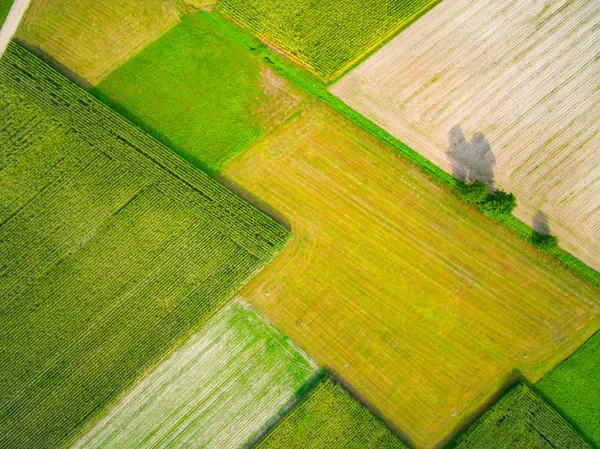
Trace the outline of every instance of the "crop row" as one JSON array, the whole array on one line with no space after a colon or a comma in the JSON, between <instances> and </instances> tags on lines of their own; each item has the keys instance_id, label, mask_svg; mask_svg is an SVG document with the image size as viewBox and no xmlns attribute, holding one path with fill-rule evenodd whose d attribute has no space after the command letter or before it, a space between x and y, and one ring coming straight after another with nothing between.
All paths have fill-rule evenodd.
<instances>
[{"instance_id":1,"label":"crop row","mask_svg":"<svg viewBox=\"0 0 600 449\"><path fill-rule=\"evenodd\" d=\"M489 409L471 426L454 440L449 449L463 449L530 448L554 448L591 449L560 415L523 383L518 383L512 387Z\"/></svg>"},{"instance_id":2,"label":"crop row","mask_svg":"<svg viewBox=\"0 0 600 449\"><path fill-rule=\"evenodd\" d=\"M159 144L12 42L0 63L0 141L3 149L0 174L0 359L0 448L56 448L71 442L86 423L99 415L154 364L223 306L245 282L284 246L290 233L202 173L198 173Z\"/></svg>"},{"instance_id":3,"label":"crop row","mask_svg":"<svg viewBox=\"0 0 600 449\"><path fill-rule=\"evenodd\" d=\"M158 142L137 128L132 126L123 118L84 91L67 80L16 43L11 43L7 49L0 68L0 72L6 81L21 93L34 100L37 105L51 111L64 122L81 132L85 132L87 138L113 157L120 158L131 163L135 162L148 166L157 165L200 193L207 201L214 203L213 212L217 213L224 229L228 231L238 243L256 252L256 256L266 261L283 248L290 234L273 220L214 181L207 175L191 166Z\"/></svg>"}]
</instances>

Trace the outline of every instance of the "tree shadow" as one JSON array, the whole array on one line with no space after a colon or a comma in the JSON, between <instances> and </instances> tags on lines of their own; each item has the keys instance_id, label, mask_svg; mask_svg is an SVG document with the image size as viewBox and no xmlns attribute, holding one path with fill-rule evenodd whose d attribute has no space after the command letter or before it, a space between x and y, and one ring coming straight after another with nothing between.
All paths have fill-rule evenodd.
<instances>
[{"instance_id":1,"label":"tree shadow","mask_svg":"<svg viewBox=\"0 0 600 449\"><path fill-rule=\"evenodd\" d=\"M532 224L532 228L540 235L547 236L551 234L550 229L548 218L546 214L540 210L538 210L533 218Z\"/></svg>"},{"instance_id":2,"label":"tree shadow","mask_svg":"<svg viewBox=\"0 0 600 449\"><path fill-rule=\"evenodd\" d=\"M494 190L494 175L493 168L496 163L495 157L488 142L483 133L477 133L471 138L470 142L467 141L459 125L453 127L449 134L449 147L447 151L447 155L452 168L452 173L455 178L463 182L474 181L482 181L487 185L490 192Z\"/></svg>"}]
</instances>

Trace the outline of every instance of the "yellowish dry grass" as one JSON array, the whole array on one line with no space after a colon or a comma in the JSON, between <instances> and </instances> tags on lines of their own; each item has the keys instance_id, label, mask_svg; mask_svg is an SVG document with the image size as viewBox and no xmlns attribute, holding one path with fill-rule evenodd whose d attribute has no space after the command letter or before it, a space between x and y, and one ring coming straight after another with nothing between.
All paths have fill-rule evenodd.
<instances>
[{"instance_id":1,"label":"yellowish dry grass","mask_svg":"<svg viewBox=\"0 0 600 449\"><path fill-rule=\"evenodd\" d=\"M16 34L17 39L31 49L39 50L64 67L76 78L87 84L95 85L116 68L133 56L149 43L157 39L177 23L184 7L175 0L133 0L111 1L76 0L33 0Z\"/></svg>"},{"instance_id":2,"label":"yellowish dry grass","mask_svg":"<svg viewBox=\"0 0 600 449\"><path fill-rule=\"evenodd\" d=\"M444 0L335 85L330 90L349 105L446 171L453 171L447 152L457 139L464 141L458 146L473 147L486 138L495 156L494 174L497 186L516 194L519 206L514 214L521 220L539 229L543 228L535 217L539 210L549 217L550 230L560 238L561 246L595 269L600 270L600 95L600 60L598 53L600 38L600 8L597 0Z\"/></svg>"},{"instance_id":3,"label":"yellowish dry grass","mask_svg":"<svg viewBox=\"0 0 600 449\"><path fill-rule=\"evenodd\" d=\"M598 328L598 293L567 271L450 194L388 148L332 112L315 105L225 165L222 176L270 206L274 212L289 221L295 239L277 259L243 289L242 295L321 365L327 366L359 395L366 399L386 420L401 429L418 448L433 448L490 397L515 368L534 382Z\"/></svg>"}]
</instances>

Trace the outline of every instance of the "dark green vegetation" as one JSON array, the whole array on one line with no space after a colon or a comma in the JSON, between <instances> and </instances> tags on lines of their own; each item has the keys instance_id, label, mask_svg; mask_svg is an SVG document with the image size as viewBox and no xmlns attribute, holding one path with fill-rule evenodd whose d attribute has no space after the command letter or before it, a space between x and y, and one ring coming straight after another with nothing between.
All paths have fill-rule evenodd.
<instances>
[{"instance_id":1,"label":"dark green vegetation","mask_svg":"<svg viewBox=\"0 0 600 449\"><path fill-rule=\"evenodd\" d=\"M66 444L87 420L98 415L151 366L221 307L246 280L266 264L285 246L289 233L269 218L190 165L61 76L18 45L11 42L0 65L0 263L0 448L55 448Z\"/></svg>"},{"instance_id":2,"label":"dark green vegetation","mask_svg":"<svg viewBox=\"0 0 600 449\"><path fill-rule=\"evenodd\" d=\"M374 1L352 0L219 0L218 9L237 23L246 28L266 42L281 50L289 57L326 82L339 76L393 34L424 12L436 0L382 0Z\"/></svg>"},{"instance_id":3,"label":"dark green vegetation","mask_svg":"<svg viewBox=\"0 0 600 449\"><path fill-rule=\"evenodd\" d=\"M573 354L551 371L535 385L536 389L547 399L596 447L600 447L600 332L597 332Z\"/></svg>"},{"instance_id":4,"label":"dark green vegetation","mask_svg":"<svg viewBox=\"0 0 600 449\"><path fill-rule=\"evenodd\" d=\"M260 449L374 449L402 449L406 448L402 441L381 421L352 397L347 391L329 378L326 378L320 382L271 429L264 438L259 441L255 448Z\"/></svg>"},{"instance_id":5,"label":"dark green vegetation","mask_svg":"<svg viewBox=\"0 0 600 449\"><path fill-rule=\"evenodd\" d=\"M560 415L523 383L518 383L512 387L489 409L451 443L449 447L455 449L591 449Z\"/></svg>"},{"instance_id":6,"label":"dark green vegetation","mask_svg":"<svg viewBox=\"0 0 600 449\"><path fill-rule=\"evenodd\" d=\"M0 26L1 28L10 10L12 5L14 2L14 0L0 0Z\"/></svg>"},{"instance_id":7,"label":"dark green vegetation","mask_svg":"<svg viewBox=\"0 0 600 449\"><path fill-rule=\"evenodd\" d=\"M483 214L491 218L502 221L510 219L513 211L516 207L516 199L513 194L498 190L488 194L488 188L486 184L480 181L474 181L465 183L457 182L454 188L454 190L460 198L469 203L478 204Z\"/></svg>"},{"instance_id":8,"label":"dark green vegetation","mask_svg":"<svg viewBox=\"0 0 600 449\"><path fill-rule=\"evenodd\" d=\"M183 157L211 174L216 173L222 163L245 149L254 141L289 116L299 101L299 97L287 92L285 85L274 83L266 66L248 54L244 48L211 25L212 18L203 12L182 18L182 22L111 74L97 86L96 94L170 146Z\"/></svg>"}]
</instances>

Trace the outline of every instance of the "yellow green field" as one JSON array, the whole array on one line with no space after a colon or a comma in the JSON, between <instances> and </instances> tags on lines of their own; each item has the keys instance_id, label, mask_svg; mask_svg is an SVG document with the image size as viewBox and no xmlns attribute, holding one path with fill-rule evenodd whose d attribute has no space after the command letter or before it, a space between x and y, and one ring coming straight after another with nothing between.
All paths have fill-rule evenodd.
<instances>
[{"instance_id":1,"label":"yellow green field","mask_svg":"<svg viewBox=\"0 0 600 449\"><path fill-rule=\"evenodd\" d=\"M221 178L265 207L290 226L295 237L283 253L243 289L241 295L320 364L327 367L417 448L431 448L443 441L484 405L518 369L533 382L579 346L599 325L598 292L498 224L485 219L478 210L460 201L390 149L322 106L315 105L258 142L249 150L224 165Z\"/></svg>"},{"instance_id":2,"label":"yellow green field","mask_svg":"<svg viewBox=\"0 0 600 449\"><path fill-rule=\"evenodd\" d=\"M59 0L32 0L30 7L23 19L15 37L21 43L38 54L42 54L65 72L82 84L95 85L112 71L179 22L180 17L186 8L185 3L175 0L127 0L123 1Z\"/></svg>"}]
</instances>

